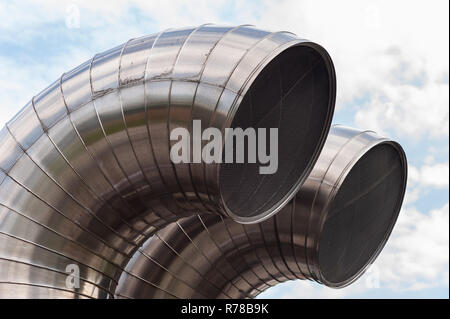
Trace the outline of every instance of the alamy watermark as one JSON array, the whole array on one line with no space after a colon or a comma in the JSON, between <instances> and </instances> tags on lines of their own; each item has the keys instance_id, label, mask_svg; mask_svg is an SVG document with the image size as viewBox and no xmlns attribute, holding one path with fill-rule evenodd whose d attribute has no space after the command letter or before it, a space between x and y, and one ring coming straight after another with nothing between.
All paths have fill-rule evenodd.
<instances>
[{"instance_id":1,"label":"alamy watermark","mask_svg":"<svg viewBox=\"0 0 450 319\"><path fill-rule=\"evenodd\" d=\"M66 14L65 23L67 28L70 29L76 29L80 28L80 10L78 6L74 4L71 4L66 7Z\"/></svg>"},{"instance_id":2,"label":"alamy watermark","mask_svg":"<svg viewBox=\"0 0 450 319\"><path fill-rule=\"evenodd\" d=\"M219 128L209 127L202 131L200 120L193 120L192 131L192 137L188 129L180 127L173 129L170 133L170 141L178 141L173 144L170 150L170 157L172 162L176 164L183 163L199 163L203 162L208 164L215 163L235 163L260 163L259 174L275 174L278 168L278 128L246 128L245 130L241 128L226 128L224 136ZM202 148L202 141L208 141Z\"/></svg>"},{"instance_id":3,"label":"alamy watermark","mask_svg":"<svg viewBox=\"0 0 450 319\"><path fill-rule=\"evenodd\" d=\"M76 289L80 288L80 269L78 265L76 264L70 264L66 266L66 273L68 274L66 278L66 287L69 289Z\"/></svg>"}]
</instances>

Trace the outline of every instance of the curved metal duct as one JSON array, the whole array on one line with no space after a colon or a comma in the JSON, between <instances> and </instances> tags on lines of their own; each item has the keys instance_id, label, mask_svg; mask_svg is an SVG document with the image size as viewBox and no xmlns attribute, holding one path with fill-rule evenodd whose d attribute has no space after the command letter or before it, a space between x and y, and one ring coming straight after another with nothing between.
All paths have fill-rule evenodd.
<instances>
[{"instance_id":1,"label":"curved metal duct","mask_svg":"<svg viewBox=\"0 0 450 319\"><path fill-rule=\"evenodd\" d=\"M242 223L254 223L268 218L278 211L292 198L311 170L323 146L329 129L335 103L335 76L332 62L325 50L318 45L287 32L272 33L245 26L232 27L205 25L199 27L172 30L132 40L100 54L63 75L51 85L32 99L0 132L0 297L113 298L119 277L133 255L146 239L164 226L182 217L204 212L231 218ZM279 128L279 170L274 174L261 177L253 164L175 164L170 161L170 131L178 126L192 130L193 119L201 120L202 128L215 127L223 130L228 127ZM80 287L68 288L66 269L73 263L79 267Z\"/></svg>"},{"instance_id":2,"label":"curved metal duct","mask_svg":"<svg viewBox=\"0 0 450 319\"><path fill-rule=\"evenodd\" d=\"M334 125L318 161L310 175L293 200L276 215L260 224L241 225L228 218L205 214L183 218L159 231L137 252L121 277L117 291L118 298L253 298L269 287L288 280L299 279L310 279L331 287L343 287L357 279L376 258L386 243L398 216L405 192L407 171L406 158L401 146L395 142L378 136L369 131L362 131Z\"/></svg>"}]
</instances>

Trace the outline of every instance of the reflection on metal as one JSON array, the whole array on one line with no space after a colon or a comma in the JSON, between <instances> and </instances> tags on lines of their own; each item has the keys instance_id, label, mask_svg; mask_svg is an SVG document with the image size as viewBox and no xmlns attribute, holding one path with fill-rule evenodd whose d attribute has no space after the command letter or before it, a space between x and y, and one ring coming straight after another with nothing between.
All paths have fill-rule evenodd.
<instances>
[{"instance_id":1,"label":"reflection on metal","mask_svg":"<svg viewBox=\"0 0 450 319\"><path fill-rule=\"evenodd\" d=\"M348 167L349 159L365 152L364 147L382 141L368 132L348 139L347 130L337 130L328 140L329 146L305 183L323 147L329 130L335 102L335 75L331 59L322 47L286 32L271 33L248 26L233 27L204 25L199 27L172 30L136 39L98 55L67 73L30 101L0 132L0 298L23 298L202 297L252 297L269 286L284 280L296 278L312 278L331 286L339 286L352 280L344 270L330 271L334 255L323 263L318 261L323 247L331 246L329 242L319 245L321 233L340 236L333 223L326 232L328 220L321 207L334 202L320 196L334 193ZM258 164L172 164L169 154L170 145L169 132L176 127L191 128L194 119L201 120L203 128L252 127L279 127L279 170L273 175L259 175ZM320 187L316 184L321 178L314 175L329 167L329 176ZM337 148L342 148L331 166L329 155ZM381 175L391 176L391 167L381 166ZM379 226L386 234L393 221ZM368 225L352 224L351 230L363 229ZM342 237L339 249L354 241L346 242ZM396 217L397 207L386 212ZM386 145L391 145L402 154L396 144L385 141ZM303 190L291 201L302 184ZM360 201L364 203L365 193L360 193ZM343 140L353 141L343 148ZM379 251L380 243L371 241ZM397 191L403 196L403 184ZM227 252L226 259L221 258L221 252ZM403 154L400 167L405 168ZM319 197L309 198L315 192ZM226 232L220 230L227 224Z\"/></svg>"},{"instance_id":2,"label":"reflection on metal","mask_svg":"<svg viewBox=\"0 0 450 319\"><path fill-rule=\"evenodd\" d=\"M406 182L406 159L402 148L396 143L369 132L334 126L331 131L320 157L312 172L293 200L275 216L258 224L242 225L220 216L203 214L184 218L157 232L134 256L122 276L117 291L117 296L124 298L252 298L269 287L288 280L299 279L311 279L331 287L343 287L357 279L378 255L390 234L398 215L404 195Z\"/></svg>"}]
</instances>

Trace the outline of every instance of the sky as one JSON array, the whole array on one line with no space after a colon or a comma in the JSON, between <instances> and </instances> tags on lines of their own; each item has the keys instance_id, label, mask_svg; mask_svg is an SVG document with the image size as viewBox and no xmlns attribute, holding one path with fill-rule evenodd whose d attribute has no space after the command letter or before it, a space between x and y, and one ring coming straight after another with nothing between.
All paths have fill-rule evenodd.
<instances>
[{"instance_id":1,"label":"sky","mask_svg":"<svg viewBox=\"0 0 450 319\"><path fill-rule=\"evenodd\" d=\"M0 0L0 126L6 122L35 95L61 75L94 55L136 37L157 32L170 27L179 27L213 23L233 25L247 24L273 31L290 31L320 44L326 48L335 63L338 89L335 116L333 122L364 129L369 129L400 142L407 154L409 174L406 198L396 226L383 252L364 276L353 285L342 289L331 289L312 282L294 281L278 285L261 294L260 298L449 298L449 35L449 0L422 1L348 0L335 1L301 0L245 1L197 1L193 0L161 1L143 0L121 1L68 1L64 0L28 1Z\"/></svg>"}]
</instances>

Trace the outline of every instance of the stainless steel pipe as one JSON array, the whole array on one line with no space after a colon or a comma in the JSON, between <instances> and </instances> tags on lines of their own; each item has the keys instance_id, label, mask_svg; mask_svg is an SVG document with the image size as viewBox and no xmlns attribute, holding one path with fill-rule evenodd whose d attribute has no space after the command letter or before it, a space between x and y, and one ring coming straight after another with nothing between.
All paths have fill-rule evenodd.
<instances>
[{"instance_id":1,"label":"stainless steel pipe","mask_svg":"<svg viewBox=\"0 0 450 319\"><path fill-rule=\"evenodd\" d=\"M276 215L258 224L243 225L221 216L203 214L184 218L169 225L152 236L134 256L120 279L116 297L124 298L253 298L269 287L288 280L299 279L310 279L331 287L343 287L357 279L377 257L389 237L400 210L406 186L407 167L405 154L399 144L368 131L361 131L340 126L333 126L320 157L312 172L293 200Z\"/></svg>"},{"instance_id":2,"label":"stainless steel pipe","mask_svg":"<svg viewBox=\"0 0 450 319\"><path fill-rule=\"evenodd\" d=\"M37 95L0 131L0 297L54 298L106 298L114 296L120 276L140 246L159 229L184 217L203 212L244 223L255 223L269 218L286 205L309 174L323 146L329 129L335 102L335 76L332 62L325 50L318 45L287 32L272 33L247 26L234 27L203 25L199 27L170 30L136 39L102 53L63 75L46 89ZM277 174L261 177L253 165L215 164L173 164L168 154L171 145L169 134L173 128L184 127L192 131L191 123L195 119L201 120L203 128L214 127L223 130L228 127L277 127L279 131L279 161ZM67 288L67 266L73 264L79 267L80 287Z\"/></svg>"}]
</instances>

